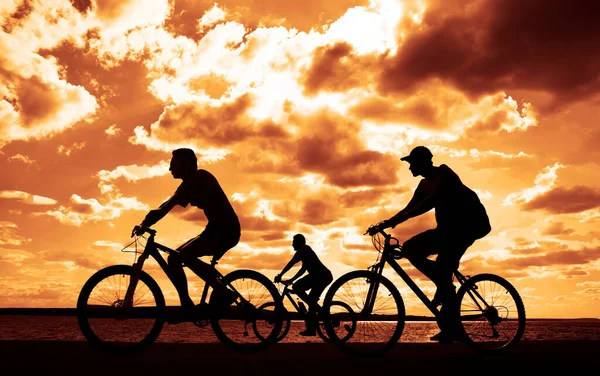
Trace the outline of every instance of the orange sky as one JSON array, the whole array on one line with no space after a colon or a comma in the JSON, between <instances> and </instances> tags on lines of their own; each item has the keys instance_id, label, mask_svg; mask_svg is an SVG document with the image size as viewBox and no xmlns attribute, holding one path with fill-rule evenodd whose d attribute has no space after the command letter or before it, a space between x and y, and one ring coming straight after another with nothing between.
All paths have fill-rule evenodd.
<instances>
[{"instance_id":1,"label":"orange sky","mask_svg":"<svg viewBox=\"0 0 600 376\"><path fill-rule=\"evenodd\" d=\"M337 278L347 271L372 265L377 255L364 231L369 224L388 218L404 207L419 182L398 159L419 144L431 148L435 164L448 164L480 196L489 213L493 231L474 244L466 254L460 267L468 274L493 272L508 278L522 293L529 317L600 317L600 147L600 73L598 6L593 2L494 0L457 1L379 0L284 1L200 0L44 0L30 1L4 0L0 7L0 307L73 307L83 282L103 265L133 262L132 254L121 253L133 226L174 192L179 183L167 171L172 149L183 146L193 147L201 158L200 166L214 173L231 199L242 221L242 240L219 263L221 272L250 267L273 277L291 257L291 237L300 231ZM199 233L205 225L205 216L191 208L176 210L156 225L159 241L174 247ZM435 225L432 212L396 227L394 233L401 241ZM398 283L410 315L427 313L403 283ZM159 272L155 274L170 303L177 303L176 294ZM419 285L432 295L433 285L402 260ZM191 276L191 294L198 296L203 283ZM156 263L148 263L147 270L157 272Z\"/></svg>"}]
</instances>

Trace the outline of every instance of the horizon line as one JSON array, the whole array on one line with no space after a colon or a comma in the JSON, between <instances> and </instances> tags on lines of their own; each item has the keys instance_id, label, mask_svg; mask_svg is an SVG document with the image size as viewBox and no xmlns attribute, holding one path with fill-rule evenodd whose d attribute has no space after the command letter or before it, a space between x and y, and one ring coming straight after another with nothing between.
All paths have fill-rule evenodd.
<instances>
[{"instance_id":1,"label":"horizon line","mask_svg":"<svg viewBox=\"0 0 600 376\"><path fill-rule=\"evenodd\" d=\"M55 311L64 311L75 313L77 307L56 307L52 308L30 307L0 307L0 314L10 314L17 315L20 313L14 313L19 311L24 312L29 312L31 313L36 312L41 313ZM530 318L526 318L526 320L600 320L600 318L596 317L534 317ZM423 321L435 320L435 316L413 315L406 315L406 321L420 321L418 320L414 320L415 318L420 319L426 319ZM167 306L165 307L180 307L175 305ZM25 315L22 312L21 315Z\"/></svg>"}]
</instances>

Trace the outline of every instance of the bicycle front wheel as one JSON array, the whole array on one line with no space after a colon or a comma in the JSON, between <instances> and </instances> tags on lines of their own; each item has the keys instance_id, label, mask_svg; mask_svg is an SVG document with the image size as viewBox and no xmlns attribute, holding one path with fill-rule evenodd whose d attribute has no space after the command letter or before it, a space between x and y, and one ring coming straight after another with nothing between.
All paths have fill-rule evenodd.
<instances>
[{"instance_id":1,"label":"bicycle front wheel","mask_svg":"<svg viewBox=\"0 0 600 376\"><path fill-rule=\"evenodd\" d=\"M398 290L387 278L372 272L363 270L349 272L333 282L324 299L322 316L325 329L329 338L343 351L351 355L364 356L377 355L390 350L400 337L403 331L405 323L405 310L403 301ZM350 308L353 313L352 320L356 320L354 329L350 330L352 334L348 337L349 330L341 331L339 327L334 327L336 314L343 314L346 306ZM333 303L335 302L345 303L345 306Z\"/></svg>"},{"instance_id":2,"label":"bicycle front wheel","mask_svg":"<svg viewBox=\"0 0 600 376\"><path fill-rule=\"evenodd\" d=\"M235 302L229 307L223 310L216 308L211 295L211 307L215 308L215 312L212 316L210 321L216 336L224 345L238 352L249 353L262 351L270 345L275 343L282 327L282 323L285 317L280 296L276 287L267 277L260 273L252 270L236 270L226 275L223 279L223 283L230 289L234 290L238 296Z\"/></svg>"},{"instance_id":3,"label":"bicycle front wheel","mask_svg":"<svg viewBox=\"0 0 600 376\"><path fill-rule=\"evenodd\" d=\"M509 349L519 342L524 332L526 323L525 310L522 300L516 289L508 281L501 277L493 274L480 274L468 279L457 292L457 298L460 322L459 329L465 342L478 351L487 352L496 352Z\"/></svg>"},{"instance_id":4,"label":"bicycle front wheel","mask_svg":"<svg viewBox=\"0 0 600 376\"><path fill-rule=\"evenodd\" d=\"M117 353L128 353L138 351L148 346L156 340L162 329L164 322L164 314L165 304L164 297L157 283L145 271L140 271L139 279L133 294L132 307L125 307L125 296L130 283L134 268L128 265L116 265L104 268L92 275L84 285L79 295L76 310L78 323L84 337L93 345L105 351Z\"/></svg>"}]
</instances>

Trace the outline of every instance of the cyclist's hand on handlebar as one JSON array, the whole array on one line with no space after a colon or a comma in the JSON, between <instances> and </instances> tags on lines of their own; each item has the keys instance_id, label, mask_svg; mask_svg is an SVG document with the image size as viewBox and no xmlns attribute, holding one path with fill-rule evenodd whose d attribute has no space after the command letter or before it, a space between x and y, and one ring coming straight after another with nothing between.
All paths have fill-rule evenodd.
<instances>
[{"instance_id":1,"label":"cyclist's hand on handlebar","mask_svg":"<svg viewBox=\"0 0 600 376\"><path fill-rule=\"evenodd\" d=\"M274 282L277 283L282 282L281 279L281 274L280 276L279 274L274 277Z\"/></svg>"},{"instance_id":2,"label":"cyclist's hand on handlebar","mask_svg":"<svg viewBox=\"0 0 600 376\"><path fill-rule=\"evenodd\" d=\"M365 234L367 234L371 236L375 235L379 230L379 227L376 225L372 225L366 230Z\"/></svg>"},{"instance_id":3,"label":"cyclist's hand on handlebar","mask_svg":"<svg viewBox=\"0 0 600 376\"><path fill-rule=\"evenodd\" d=\"M143 234L145 230L144 229L142 225L137 225L133 228L131 236L132 238L135 234L135 236L139 236Z\"/></svg>"},{"instance_id":4,"label":"cyclist's hand on handlebar","mask_svg":"<svg viewBox=\"0 0 600 376\"><path fill-rule=\"evenodd\" d=\"M388 221L383 221L375 225L371 225L367 230L365 233L365 234L369 234L371 236L375 235L375 234L384 229L390 226Z\"/></svg>"}]
</instances>

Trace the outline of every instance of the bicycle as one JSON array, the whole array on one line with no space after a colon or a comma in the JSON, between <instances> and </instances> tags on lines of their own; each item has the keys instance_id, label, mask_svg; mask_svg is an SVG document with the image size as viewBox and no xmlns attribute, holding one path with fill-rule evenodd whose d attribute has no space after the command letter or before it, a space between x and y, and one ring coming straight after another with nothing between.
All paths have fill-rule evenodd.
<instances>
[{"instance_id":1,"label":"bicycle","mask_svg":"<svg viewBox=\"0 0 600 376\"><path fill-rule=\"evenodd\" d=\"M121 251L136 253L136 259L132 265L114 265L103 268L91 276L82 287L78 298L76 311L79 326L85 338L94 346L105 351L124 354L137 352L149 346L157 339L165 323L179 323L171 315L165 304L164 296L158 284L149 274L142 270L144 263L149 257L153 257L172 283L172 279L166 261L159 252L172 253L177 251L155 242L156 230L142 226L143 233ZM275 286L267 277L256 271L243 269L234 271L224 276L215 268L219 258L213 257L210 264L216 271L220 282L235 294L235 301L228 307L223 307L212 292L207 303L209 285L205 284L199 304L195 307L193 317L188 320L198 327L204 327L210 324L216 336L223 345L239 352L255 352L264 350L268 345L275 343L275 339L281 328L282 322L277 319L283 306L279 302L279 295ZM259 315L269 315L272 323L268 328L255 325L256 320L265 319ZM271 313L264 310L259 311L255 308L265 302L273 302ZM261 339L249 337L248 324L256 332L261 332ZM141 237L147 240L143 251L139 252L137 247ZM135 251L124 251L134 243ZM149 238L143 237L148 232Z\"/></svg>"},{"instance_id":2,"label":"bicycle","mask_svg":"<svg viewBox=\"0 0 600 376\"><path fill-rule=\"evenodd\" d=\"M411 289L436 318L440 319L440 312L423 292L396 261L402 258L402 249L397 239L388 234L382 229L372 235L372 242L378 253L376 263L365 270L350 271L333 282L323 301L323 315L326 317L336 312L332 301L343 301L349 304L357 314L358 324L352 338L341 341L327 319L324 323L327 334L340 349L348 354L360 356L379 355L391 349L401 336L405 325L405 309L403 300L398 290L390 280L382 275L385 264L389 264L396 273ZM514 346L520 341L525 329L525 309L519 293L507 280L497 275L487 273L464 277L457 269L453 276L460 286L455 296L455 307L450 314L457 327L457 340L465 343L478 353L492 353L506 351Z\"/></svg>"},{"instance_id":3,"label":"bicycle","mask_svg":"<svg viewBox=\"0 0 600 376\"><path fill-rule=\"evenodd\" d=\"M330 305L339 307L338 312L330 317L331 326L344 335L337 334L341 341L351 338L356 328L356 318L350 306L343 302L334 301ZM307 313L306 302L299 300L297 303L292 296L293 292L288 281L280 281L284 287L280 294L281 304L287 298L297 313L299 319L306 321ZM280 331L275 340L277 342L283 340L287 335L291 326L291 322L295 315L284 308L280 319L283 323ZM320 313L321 308L320 305L317 313L319 320L316 330L319 337L326 343L331 343L324 328L323 320ZM269 302L257 307L259 311L265 309L269 312L274 311L275 302ZM265 325L274 325L268 319ZM258 332L255 335L260 336Z\"/></svg>"}]
</instances>

